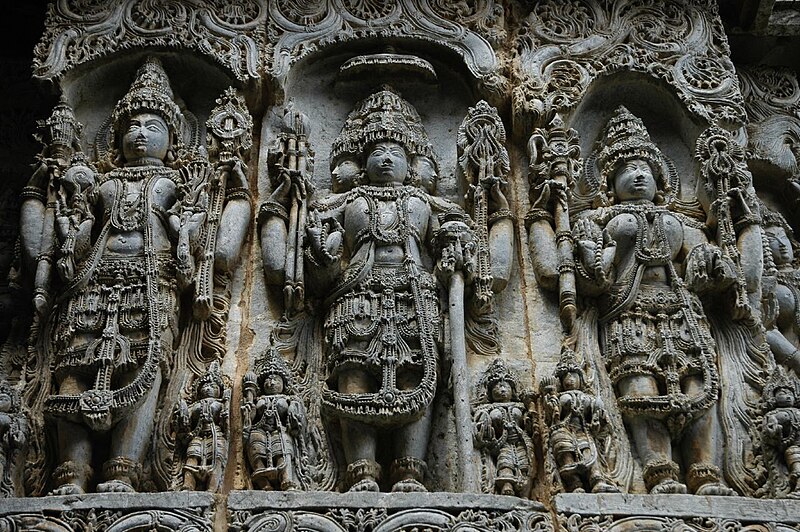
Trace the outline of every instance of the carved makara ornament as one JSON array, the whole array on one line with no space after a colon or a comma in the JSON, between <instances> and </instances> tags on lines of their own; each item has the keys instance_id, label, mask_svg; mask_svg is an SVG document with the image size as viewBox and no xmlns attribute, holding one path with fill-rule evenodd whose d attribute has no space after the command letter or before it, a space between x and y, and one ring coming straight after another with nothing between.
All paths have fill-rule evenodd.
<instances>
[{"instance_id":1,"label":"carved makara ornament","mask_svg":"<svg viewBox=\"0 0 800 532\"><path fill-rule=\"evenodd\" d=\"M251 470L251 479L256 487L265 490L291 491L308 488L309 483L304 467L310 459L306 443L308 420L306 409L301 397L295 393L292 373L287 363L277 349L270 347L256 363L258 373L248 372L243 379L243 401L242 405L243 427L242 434L247 461Z\"/></svg>"},{"instance_id":2,"label":"carved makara ornament","mask_svg":"<svg viewBox=\"0 0 800 532\"><path fill-rule=\"evenodd\" d=\"M609 206L585 213L573 226L578 280L588 295L600 295L600 349L617 397L617 402L643 464L644 481L651 493L678 493L687 490L701 494L730 494L734 491L724 485L719 467L721 455L714 443L716 406L719 393L719 375L714 344L697 294L724 291L737 279L735 265L720 249L710 245L698 225L668 208L673 192L661 151L652 143L642 121L622 106L611 116L599 144L597 162L601 173L600 192ZM676 461L672 456L672 440L683 441L684 455ZM685 484L680 481L680 460L684 465ZM678 267L685 260L685 274Z\"/></svg>"},{"instance_id":3,"label":"carved makara ornament","mask_svg":"<svg viewBox=\"0 0 800 532\"><path fill-rule=\"evenodd\" d=\"M521 400L518 380L511 372L502 360L498 358L493 361L486 371L481 382L481 391L474 409L473 425L475 444L482 452L483 471L484 475L483 486L485 491L506 495L527 496L535 467L532 461L534 454L532 443L529 433L531 426L528 406Z\"/></svg>"},{"instance_id":4,"label":"carved makara ornament","mask_svg":"<svg viewBox=\"0 0 800 532\"><path fill-rule=\"evenodd\" d=\"M561 482L566 492L619 492L620 490L609 477L608 452L613 435L607 411L602 401L589 392L583 369L578 363L575 352L563 346L561 357L554 373L554 378L543 380L542 385L544 396L544 413L545 425L548 431L548 446L556 465Z\"/></svg>"},{"instance_id":5,"label":"carved makara ornament","mask_svg":"<svg viewBox=\"0 0 800 532\"><path fill-rule=\"evenodd\" d=\"M184 115L174 100L168 77L158 60L150 58L141 66L131 87L114 108L111 119L114 142L108 172L100 175L85 158L75 157L71 165L51 174L49 188L54 191L55 213L44 221L56 229L43 228L37 246L49 246L46 237L52 231L54 261L59 277L38 275L37 286L51 290L53 307L36 328L42 358L30 359L35 381L28 388L39 391L26 399L34 410L43 409L58 435L54 453L59 464L52 473L53 492L62 494L86 492L92 479L91 463L105 461L97 491L135 491L139 486L153 428L169 417L170 407L163 408L157 401L166 369L183 374L185 360L178 365L171 361L179 338L180 290L197 284L199 307L215 274L205 267L210 262L229 269L237 257L250 217L249 189L236 148L214 167L208 160L181 161L175 157L181 147ZM96 433L111 432L106 457L92 444ZM23 264L32 262L33 245L23 248ZM214 224L227 219L226 231L216 235ZM179 378L171 380L170 389L180 388ZM208 317L208 312L196 312L196 320ZM37 452L44 452L46 445L38 441ZM42 481L29 489L42 491ZM206 276L198 275L197 261ZM211 138L219 132L210 126ZM49 460L37 456L43 465Z\"/></svg>"}]
</instances>

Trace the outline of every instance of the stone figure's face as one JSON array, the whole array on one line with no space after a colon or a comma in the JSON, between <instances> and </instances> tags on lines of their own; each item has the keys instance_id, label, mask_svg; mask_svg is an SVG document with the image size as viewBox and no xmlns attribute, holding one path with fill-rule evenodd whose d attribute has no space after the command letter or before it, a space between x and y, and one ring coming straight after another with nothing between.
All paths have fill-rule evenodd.
<instances>
[{"instance_id":1,"label":"stone figure's face","mask_svg":"<svg viewBox=\"0 0 800 532\"><path fill-rule=\"evenodd\" d=\"M6 413L11 411L13 405L11 397L5 393L0 393L0 412L6 412Z\"/></svg>"},{"instance_id":2,"label":"stone figure's face","mask_svg":"<svg viewBox=\"0 0 800 532\"><path fill-rule=\"evenodd\" d=\"M777 226L766 227L765 231L773 257L774 262L778 266L791 263L794 259L793 251L790 239L783 227Z\"/></svg>"},{"instance_id":3,"label":"stone figure's face","mask_svg":"<svg viewBox=\"0 0 800 532\"><path fill-rule=\"evenodd\" d=\"M581 385L581 380L580 375L576 372L572 371L565 374L562 378L562 385L565 390L575 390L580 389Z\"/></svg>"},{"instance_id":4,"label":"stone figure's face","mask_svg":"<svg viewBox=\"0 0 800 532\"><path fill-rule=\"evenodd\" d=\"M617 199L621 202L629 201L646 200L652 201L654 199L657 189L656 181L650 166L646 161L639 159L634 159L624 163L617 171L613 178L613 186Z\"/></svg>"},{"instance_id":5,"label":"stone figure's face","mask_svg":"<svg viewBox=\"0 0 800 532\"><path fill-rule=\"evenodd\" d=\"M512 388L509 382L505 380L501 380L494 384L491 391L492 399L495 402L507 402L511 401L512 397Z\"/></svg>"},{"instance_id":6,"label":"stone figure's face","mask_svg":"<svg viewBox=\"0 0 800 532\"><path fill-rule=\"evenodd\" d=\"M775 399L775 403L777 407L789 407L793 406L795 399L794 394L789 388L781 387L776 390L774 395Z\"/></svg>"},{"instance_id":7,"label":"stone figure's face","mask_svg":"<svg viewBox=\"0 0 800 532\"><path fill-rule=\"evenodd\" d=\"M205 382L200 388L198 392L199 398L212 398L220 397L222 393L220 387L216 383L212 382Z\"/></svg>"},{"instance_id":8,"label":"stone figure's face","mask_svg":"<svg viewBox=\"0 0 800 532\"><path fill-rule=\"evenodd\" d=\"M264 393L271 395L279 394L283 393L285 385L283 379L280 375L276 374L268 375L264 381Z\"/></svg>"},{"instance_id":9,"label":"stone figure's face","mask_svg":"<svg viewBox=\"0 0 800 532\"><path fill-rule=\"evenodd\" d=\"M366 166L367 175L370 184L402 184L406 179L408 172L408 159L405 150L400 144L393 142L380 142L373 147L367 159Z\"/></svg>"},{"instance_id":10,"label":"stone figure's face","mask_svg":"<svg viewBox=\"0 0 800 532\"><path fill-rule=\"evenodd\" d=\"M434 194L436 189L436 181L438 177L433 161L429 158L424 156L419 156L413 159L412 167L420 179L420 186L426 191L431 194Z\"/></svg>"},{"instance_id":11,"label":"stone figure's face","mask_svg":"<svg viewBox=\"0 0 800 532\"><path fill-rule=\"evenodd\" d=\"M150 113L141 113L131 118L127 129L124 133L122 139L122 149L125 160L129 162L144 159L157 159L163 161L169 148L169 129L167 124L160 116Z\"/></svg>"},{"instance_id":12,"label":"stone figure's face","mask_svg":"<svg viewBox=\"0 0 800 532\"><path fill-rule=\"evenodd\" d=\"M340 162L332 172L332 190L336 193L344 192L354 187L357 183L361 169L357 162L350 159L345 159L344 161Z\"/></svg>"}]
</instances>

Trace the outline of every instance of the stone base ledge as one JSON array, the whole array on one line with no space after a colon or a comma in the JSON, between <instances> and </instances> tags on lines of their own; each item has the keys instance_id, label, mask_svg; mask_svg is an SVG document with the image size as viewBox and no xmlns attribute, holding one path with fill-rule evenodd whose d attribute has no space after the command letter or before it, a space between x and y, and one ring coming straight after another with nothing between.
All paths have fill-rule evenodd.
<instances>
[{"instance_id":1,"label":"stone base ledge","mask_svg":"<svg viewBox=\"0 0 800 532\"><path fill-rule=\"evenodd\" d=\"M369 530L373 532L393 532L399 530L471 531L520 530L547 532L554 530L550 514L541 503L514 497L472 494L444 493L372 493L282 492L234 491L228 496L228 521L231 530L245 532L290 532L301 531L350 532Z\"/></svg>"},{"instance_id":2,"label":"stone base ledge","mask_svg":"<svg viewBox=\"0 0 800 532\"><path fill-rule=\"evenodd\" d=\"M0 531L45 530L49 532L81 532L88 531L121 532L153 530L158 531L177 530L197 532L213 530L216 499L213 494L197 492L163 492L159 493L111 493L0 499Z\"/></svg>"},{"instance_id":3,"label":"stone base ledge","mask_svg":"<svg viewBox=\"0 0 800 532\"><path fill-rule=\"evenodd\" d=\"M740 497L701 496L691 495L637 495L615 494L559 494L553 498L553 509L558 515L560 528L574 532L627 532L651 530L720 532L730 530L760 532L777 532L800 531L800 501L788 499L756 499Z\"/></svg>"}]
</instances>

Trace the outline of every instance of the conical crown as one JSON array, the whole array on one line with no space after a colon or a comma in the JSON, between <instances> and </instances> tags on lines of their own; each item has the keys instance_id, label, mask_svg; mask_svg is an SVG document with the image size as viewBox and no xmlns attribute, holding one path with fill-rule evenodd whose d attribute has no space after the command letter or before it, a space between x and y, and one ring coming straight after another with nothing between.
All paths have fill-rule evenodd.
<instances>
[{"instance_id":1,"label":"conical crown","mask_svg":"<svg viewBox=\"0 0 800 532\"><path fill-rule=\"evenodd\" d=\"M603 135L600 141L602 146L597 159L601 173L607 179L612 176L615 170L620 163L636 159L640 159L648 162L655 173L665 176L665 164L662 153L655 144L651 141L650 136L641 119L632 114L626 107L620 105L609 120L604 130Z\"/></svg>"},{"instance_id":2,"label":"conical crown","mask_svg":"<svg viewBox=\"0 0 800 532\"><path fill-rule=\"evenodd\" d=\"M179 131L182 118L181 112L175 103L173 94L168 77L161 64L157 58L149 57L137 72L136 78L128 92L118 103L112 115L112 122L117 133L124 126L131 117L137 114L147 112L156 114L162 117L173 131Z\"/></svg>"},{"instance_id":3,"label":"conical crown","mask_svg":"<svg viewBox=\"0 0 800 532\"><path fill-rule=\"evenodd\" d=\"M413 106L401 97L390 86L385 86L380 90L372 94L357 104L353 111L349 114L339 135L332 145L330 160L332 170L343 159L349 157L362 161L366 150L376 143L384 141L396 142L404 147L410 156L419 155L430 157L434 161L433 150L419 116Z\"/></svg>"}]
</instances>

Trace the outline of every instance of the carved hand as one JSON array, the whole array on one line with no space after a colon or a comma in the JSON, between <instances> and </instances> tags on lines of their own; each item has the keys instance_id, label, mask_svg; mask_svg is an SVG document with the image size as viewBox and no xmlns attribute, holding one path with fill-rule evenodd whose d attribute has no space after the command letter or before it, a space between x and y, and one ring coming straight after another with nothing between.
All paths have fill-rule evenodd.
<instances>
[{"instance_id":1,"label":"carved hand","mask_svg":"<svg viewBox=\"0 0 800 532\"><path fill-rule=\"evenodd\" d=\"M502 210L509 210L509 205L508 200L502 191L500 182L496 181L490 189L490 196L489 211L494 212Z\"/></svg>"},{"instance_id":2,"label":"carved hand","mask_svg":"<svg viewBox=\"0 0 800 532\"><path fill-rule=\"evenodd\" d=\"M557 201L565 210L567 207L567 196L565 184L559 181L551 179L547 179L536 187L539 191L539 195L533 203L532 207L535 209L552 210L552 202Z\"/></svg>"},{"instance_id":3,"label":"carved hand","mask_svg":"<svg viewBox=\"0 0 800 532\"><path fill-rule=\"evenodd\" d=\"M686 275L686 280L689 286L698 293L703 293L711 291L720 291L730 286L736 279L736 270L732 260L722 254L722 250L709 244L700 244L693 249L687 258Z\"/></svg>"},{"instance_id":4,"label":"carved hand","mask_svg":"<svg viewBox=\"0 0 800 532\"><path fill-rule=\"evenodd\" d=\"M306 193L306 188L305 183L299 171L281 167L280 172L280 184L271 193L268 201L273 201L282 205L288 209L289 199L293 189L299 197L305 197Z\"/></svg>"},{"instance_id":5,"label":"carved hand","mask_svg":"<svg viewBox=\"0 0 800 532\"><path fill-rule=\"evenodd\" d=\"M309 214L306 230L310 248L315 257L320 260L325 264L331 264L339 258L344 229L337 220L331 219L323 223L320 219L317 211L311 211Z\"/></svg>"},{"instance_id":6,"label":"carved hand","mask_svg":"<svg viewBox=\"0 0 800 532\"><path fill-rule=\"evenodd\" d=\"M249 190L250 188L247 176L247 166L239 159L234 159L221 164L228 167L228 179L227 188L243 188Z\"/></svg>"}]
</instances>

